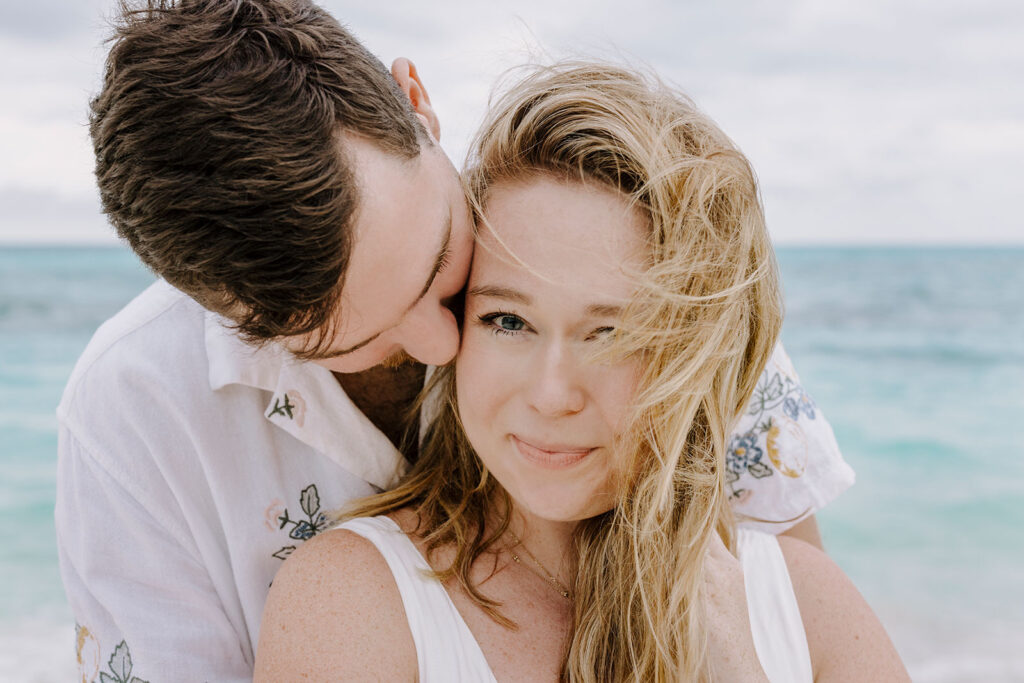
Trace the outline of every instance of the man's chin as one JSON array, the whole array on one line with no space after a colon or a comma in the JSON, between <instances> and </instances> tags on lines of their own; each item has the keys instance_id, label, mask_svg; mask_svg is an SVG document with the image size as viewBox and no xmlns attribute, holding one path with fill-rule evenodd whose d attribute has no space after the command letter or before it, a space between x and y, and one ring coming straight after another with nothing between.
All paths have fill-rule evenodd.
<instances>
[{"instance_id":1,"label":"man's chin","mask_svg":"<svg viewBox=\"0 0 1024 683\"><path fill-rule=\"evenodd\" d=\"M384 359L379 365L380 367L391 368L399 368L406 365L418 362L403 350L401 350Z\"/></svg>"}]
</instances>

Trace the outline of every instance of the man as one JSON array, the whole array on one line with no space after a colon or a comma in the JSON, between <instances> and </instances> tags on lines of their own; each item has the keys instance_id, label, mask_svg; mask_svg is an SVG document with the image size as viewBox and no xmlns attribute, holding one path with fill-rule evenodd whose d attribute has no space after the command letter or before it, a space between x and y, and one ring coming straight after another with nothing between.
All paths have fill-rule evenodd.
<instances>
[{"instance_id":1,"label":"man","mask_svg":"<svg viewBox=\"0 0 1024 683\"><path fill-rule=\"evenodd\" d=\"M472 251L470 216L455 171L438 145L439 122L413 63L399 58L389 72L326 13L304 0L156 0L144 8L124 13L108 59L103 88L92 104L92 132L102 201L114 227L161 280L99 329L73 373L58 411L60 426L57 525L63 579L78 623L77 645L83 680L249 680L265 594L279 565L298 544L327 528L327 513L353 498L394 485L415 445L405 434L407 412L423 381L424 365L449 362L458 348L458 321L448 305L465 283ZM756 517L794 521L819 508L853 480L781 351L733 440L729 464L734 497ZM817 534L811 517L795 533Z\"/></svg>"}]
</instances>

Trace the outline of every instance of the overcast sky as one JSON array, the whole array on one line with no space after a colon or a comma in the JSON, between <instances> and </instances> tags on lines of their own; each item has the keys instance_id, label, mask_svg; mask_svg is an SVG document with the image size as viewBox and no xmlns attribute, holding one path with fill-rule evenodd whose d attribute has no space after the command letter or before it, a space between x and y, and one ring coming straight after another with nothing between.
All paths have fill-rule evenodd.
<instances>
[{"instance_id":1,"label":"overcast sky","mask_svg":"<svg viewBox=\"0 0 1024 683\"><path fill-rule=\"evenodd\" d=\"M645 63L689 93L747 153L760 177L770 230L778 243L1024 243L1024 210L1024 4L1017 0L930 1L892 0L712 0L689 2L664 0L465 2L347 2L331 0L322 3L387 63L397 56L409 56L417 65L443 123L442 144L460 166L468 140L482 116L492 84L505 69L537 56L587 55ZM98 88L111 0L0 0L0 241L97 242L114 240L98 208L85 122L87 99Z\"/></svg>"}]
</instances>

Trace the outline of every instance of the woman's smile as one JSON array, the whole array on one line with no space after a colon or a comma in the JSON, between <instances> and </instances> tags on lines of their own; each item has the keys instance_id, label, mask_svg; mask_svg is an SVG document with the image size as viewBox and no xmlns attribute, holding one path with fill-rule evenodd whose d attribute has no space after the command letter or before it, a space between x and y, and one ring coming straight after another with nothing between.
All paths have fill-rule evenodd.
<instances>
[{"instance_id":1,"label":"woman's smile","mask_svg":"<svg viewBox=\"0 0 1024 683\"><path fill-rule=\"evenodd\" d=\"M556 445L544 443L537 440L526 440L512 433L510 438L523 458L529 462L544 468L555 469L563 469L568 468L579 463L597 449L593 447L577 447L560 444Z\"/></svg>"}]
</instances>

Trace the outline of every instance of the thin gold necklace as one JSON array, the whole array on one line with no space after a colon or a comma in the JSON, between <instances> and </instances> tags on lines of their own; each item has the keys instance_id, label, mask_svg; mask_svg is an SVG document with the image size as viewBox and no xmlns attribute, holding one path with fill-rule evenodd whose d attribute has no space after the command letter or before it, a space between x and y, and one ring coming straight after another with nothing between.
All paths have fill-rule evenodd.
<instances>
[{"instance_id":1,"label":"thin gold necklace","mask_svg":"<svg viewBox=\"0 0 1024 683\"><path fill-rule=\"evenodd\" d=\"M507 533L511 536L514 543L509 549L512 560L516 563L522 565L520 557L513 549L520 546L526 554L545 574L546 578L565 599L571 600L571 594L567 587L558 580L530 551L522 542L515 533L510 530Z\"/></svg>"}]
</instances>

